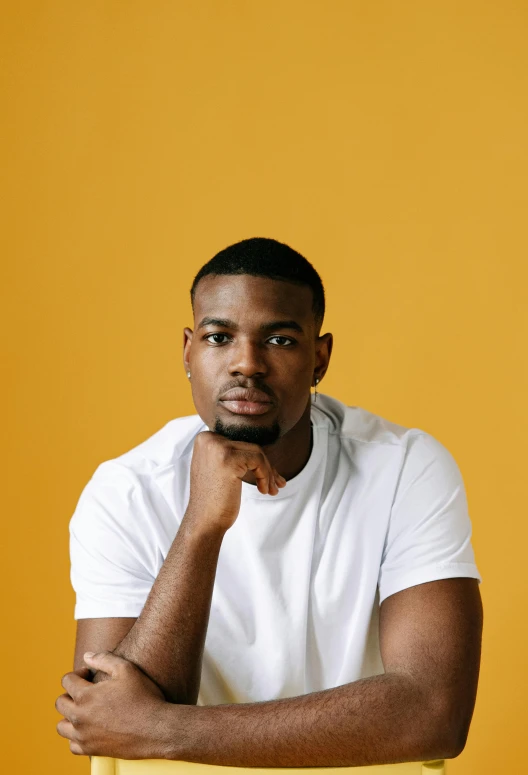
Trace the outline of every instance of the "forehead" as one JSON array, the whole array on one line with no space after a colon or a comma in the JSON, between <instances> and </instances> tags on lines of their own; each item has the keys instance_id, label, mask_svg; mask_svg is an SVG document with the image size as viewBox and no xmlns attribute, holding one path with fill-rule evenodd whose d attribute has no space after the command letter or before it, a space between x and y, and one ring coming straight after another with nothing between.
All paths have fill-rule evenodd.
<instances>
[{"instance_id":1,"label":"forehead","mask_svg":"<svg viewBox=\"0 0 528 775\"><path fill-rule=\"evenodd\" d=\"M248 275L207 275L200 280L196 288L194 303L194 315L197 322L203 317L228 318L241 324L245 321L263 321L279 319L302 321L305 325L314 324L313 309L313 293L309 286L286 281Z\"/></svg>"}]
</instances>

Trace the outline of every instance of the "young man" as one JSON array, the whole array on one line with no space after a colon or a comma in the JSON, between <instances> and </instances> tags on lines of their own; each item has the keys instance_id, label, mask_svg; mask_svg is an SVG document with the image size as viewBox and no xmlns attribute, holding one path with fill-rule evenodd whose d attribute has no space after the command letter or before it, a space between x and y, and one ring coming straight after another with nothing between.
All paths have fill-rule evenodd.
<instances>
[{"instance_id":1,"label":"young man","mask_svg":"<svg viewBox=\"0 0 528 775\"><path fill-rule=\"evenodd\" d=\"M199 271L192 288L195 329L184 331L184 364L198 415L175 419L136 448L100 465L84 490L70 524L73 586L76 592L77 639L73 672L65 674L56 708L65 717L56 726L73 753L128 758L166 758L225 765L260 767L350 766L455 757L464 749L475 702L480 660L482 609L463 482L452 455L428 433L396 425L364 410L323 395L311 395L327 372L332 348L332 334L320 334L324 311L324 290L315 269L293 249L271 239L249 239L224 249Z\"/></svg>"}]
</instances>

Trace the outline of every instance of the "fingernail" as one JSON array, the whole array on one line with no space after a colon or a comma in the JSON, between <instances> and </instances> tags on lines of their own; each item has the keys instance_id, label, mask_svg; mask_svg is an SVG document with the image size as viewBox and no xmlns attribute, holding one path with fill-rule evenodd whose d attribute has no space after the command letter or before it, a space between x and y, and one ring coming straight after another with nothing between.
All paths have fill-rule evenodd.
<instances>
[{"instance_id":1,"label":"fingernail","mask_svg":"<svg viewBox=\"0 0 528 775\"><path fill-rule=\"evenodd\" d=\"M84 658L92 658L95 654L96 653L92 652L89 651L84 653Z\"/></svg>"}]
</instances>

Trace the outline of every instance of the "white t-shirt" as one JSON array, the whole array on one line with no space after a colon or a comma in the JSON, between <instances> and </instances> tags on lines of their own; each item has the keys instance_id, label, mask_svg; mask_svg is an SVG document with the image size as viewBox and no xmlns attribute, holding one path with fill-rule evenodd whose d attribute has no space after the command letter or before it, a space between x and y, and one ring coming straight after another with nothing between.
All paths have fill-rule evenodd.
<instances>
[{"instance_id":1,"label":"white t-shirt","mask_svg":"<svg viewBox=\"0 0 528 775\"><path fill-rule=\"evenodd\" d=\"M198 704L241 703L283 698L326 689L384 672L379 650L378 607L387 596L417 584L452 577L472 577L481 581L471 544L471 527L463 481L454 458L441 443L425 431L404 428L367 411L321 394L312 408L313 446L305 468L274 497L258 493L256 486L242 482L242 502L238 519L225 535L220 552L207 631ZM195 435L207 427L197 415L172 420L147 440L117 458L101 463L84 489L70 523L71 582L76 593L75 619L105 617L138 617L175 536L188 503L190 465Z\"/></svg>"}]
</instances>

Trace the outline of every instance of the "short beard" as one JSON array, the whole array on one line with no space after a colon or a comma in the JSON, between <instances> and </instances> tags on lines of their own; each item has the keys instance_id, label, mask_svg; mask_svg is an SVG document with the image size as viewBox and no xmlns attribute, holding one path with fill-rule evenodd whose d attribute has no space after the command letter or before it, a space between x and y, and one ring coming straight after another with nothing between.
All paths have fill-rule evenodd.
<instances>
[{"instance_id":1,"label":"short beard","mask_svg":"<svg viewBox=\"0 0 528 775\"><path fill-rule=\"evenodd\" d=\"M216 417L214 431L215 432L233 441L239 441L246 442L262 446L267 446L273 444L279 439L281 432L280 426L277 421L272 425L267 427L263 427L244 425L238 425L234 424L230 425L225 424L219 417Z\"/></svg>"}]
</instances>

